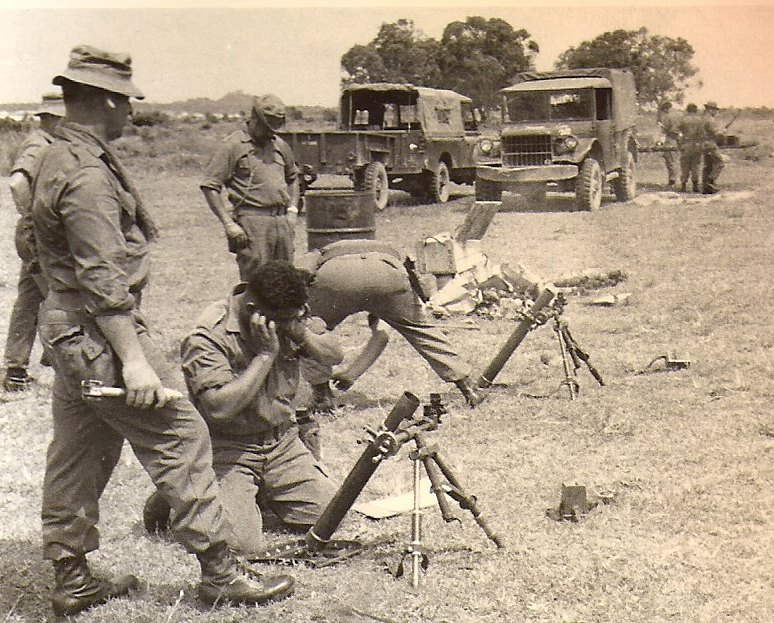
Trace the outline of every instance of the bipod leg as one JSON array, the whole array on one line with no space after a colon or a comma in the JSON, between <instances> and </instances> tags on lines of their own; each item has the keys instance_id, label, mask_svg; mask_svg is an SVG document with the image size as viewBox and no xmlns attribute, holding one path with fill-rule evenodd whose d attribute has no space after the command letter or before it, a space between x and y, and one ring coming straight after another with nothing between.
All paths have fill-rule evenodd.
<instances>
[{"instance_id":1,"label":"bipod leg","mask_svg":"<svg viewBox=\"0 0 774 623\"><path fill-rule=\"evenodd\" d=\"M449 504L446 494L446 490L444 477L435 461L437 454L437 446L428 446L424 436L421 432L417 432L413 437L416 445L416 450L411 453L422 461L431 484L431 490L435 495L443 518L445 522L449 523L453 521L461 521L452 510Z\"/></svg>"},{"instance_id":2,"label":"bipod leg","mask_svg":"<svg viewBox=\"0 0 774 623\"><path fill-rule=\"evenodd\" d=\"M574 367L571 371L569 359L573 353L567 341L566 330L566 324L555 318L554 330L555 330L560 349L564 372L565 380L563 384L567 386L571 400L576 400L579 390L579 385L575 377L575 372L578 367L578 362L573 358Z\"/></svg>"},{"instance_id":3,"label":"bipod leg","mask_svg":"<svg viewBox=\"0 0 774 623\"><path fill-rule=\"evenodd\" d=\"M488 524L487 520L482 516L475 497L467 494L451 469L436 451L431 457L449 483L445 490L447 494L458 503L461 509L470 511L479 527L483 530L486 536L499 548L505 548L502 538L493 531Z\"/></svg>"},{"instance_id":4,"label":"bipod leg","mask_svg":"<svg viewBox=\"0 0 774 623\"><path fill-rule=\"evenodd\" d=\"M590 362L590 355L584 351L570 333L569 328L566 322L562 322L561 330L570 353L576 363L576 370L580 365L581 360L585 364L590 373L600 386L605 386L604 380L599 372Z\"/></svg>"}]
</instances>

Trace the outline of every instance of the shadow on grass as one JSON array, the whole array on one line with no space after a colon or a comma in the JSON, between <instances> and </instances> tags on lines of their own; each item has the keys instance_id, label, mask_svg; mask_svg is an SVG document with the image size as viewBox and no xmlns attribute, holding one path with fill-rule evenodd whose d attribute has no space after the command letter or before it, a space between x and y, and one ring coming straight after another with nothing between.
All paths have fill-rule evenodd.
<instances>
[{"instance_id":1,"label":"shadow on grass","mask_svg":"<svg viewBox=\"0 0 774 623\"><path fill-rule=\"evenodd\" d=\"M0 619L7 620L54 621L54 616L50 609L50 589L53 583L53 576L49 562L42 559L41 548L39 544L9 540L0 540Z\"/></svg>"}]
</instances>

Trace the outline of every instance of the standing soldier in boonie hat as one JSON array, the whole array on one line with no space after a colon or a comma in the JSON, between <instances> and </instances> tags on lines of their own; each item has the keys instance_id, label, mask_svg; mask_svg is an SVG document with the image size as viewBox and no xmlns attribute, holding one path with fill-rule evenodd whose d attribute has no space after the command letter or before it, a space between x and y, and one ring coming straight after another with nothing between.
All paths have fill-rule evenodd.
<instances>
[{"instance_id":1,"label":"standing soldier in boonie hat","mask_svg":"<svg viewBox=\"0 0 774 623\"><path fill-rule=\"evenodd\" d=\"M299 187L298 172L291 149L276 133L285 122L285 106L276 96L269 94L254 98L250 118L244 128L226 137L208 164L200 187L210 208L223 225L230 251L236 254L241 279L245 281L258 266L270 260L282 260L292 262L294 257L293 240L298 211ZM227 210L221 196L223 186L227 187L231 209Z\"/></svg>"},{"instance_id":2,"label":"standing soldier in boonie hat","mask_svg":"<svg viewBox=\"0 0 774 623\"><path fill-rule=\"evenodd\" d=\"M702 190L703 194L713 194L718 192L718 188L716 182L724 166L724 161L719 149L719 141L722 137L722 133L715 119L715 116L719 110L718 104L713 101L708 101L704 107L704 113L703 117L706 139L703 146L704 160L702 175L703 186Z\"/></svg>"},{"instance_id":3,"label":"standing soldier in boonie hat","mask_svg":"<svg viewBox=\"0 0 774 623\"><path fill-rule=\"evenodd\" d=\"M7 391L22 391L27 389L34 380L27 371L36 333L39 306L45 297L46 287L41 273L37 254L32 221L32 183L37 173L41 154L54 141L52 134L66 112L61 92L43 95L41 106L35 114L40 118L40 127L29 134L20 147L18 156L13 165L9 185L14 202L20 215L15 231L15 247L21 262L16 298L11 312L4 354L4 362L6 369L2 387Z\"/></svg>"},{"instance_id":4,"label":"standing soldier in boonie hat","mask_svg":"<svg viewBox=\"0 0 774 623\"><path fill-rule=\"evenodd\" d=\"M175 378L137 306L149 274L148 243L156 237L156 229L134 186L108 143L120 135L132 112L130 97L144 97L131 80L131 58L82 45L72 50L68 67L52 81L62 87L67 114L41 161L33 203L33 214L41 265L49 287L40 315L40 336L56 372L52 390L53 436L48 449L42 499L44 557L53 561L55 576L52 604L56 615L71 615L116 596L125 595L139 584L133 575L112 582L92 576L85 555L98 547L99 499L116 464L125 438L158 490L174 511L171 527L180 543L199 558L202 575L198 595L207 604L226 602L256 604L290 595L295 582L289 575L263 579L246 571L231 555L224 538L223 507L212 463L212 447L205 422L188 400L167 389ZM82 380L125 387L126 398L87 403L82 398Z\"/></svg>"}]
</instances>

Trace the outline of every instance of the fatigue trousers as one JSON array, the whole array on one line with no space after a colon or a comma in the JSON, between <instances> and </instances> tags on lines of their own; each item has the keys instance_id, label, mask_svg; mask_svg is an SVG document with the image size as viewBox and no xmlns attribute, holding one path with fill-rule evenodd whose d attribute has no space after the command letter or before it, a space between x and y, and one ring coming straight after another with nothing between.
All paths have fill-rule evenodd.
<instances>
[{"instance_id":1,"label":"fatigue trousers","mask_svg":"<svg viewBox=\"0 0 774 623\"><path fill-rule=\"evenodd\" d=\"M241 281L248 281L257 267L271 260L282 260L292 263L294 258L293 237L294 233L291 229L287 218L283 215L271 215L270 210L252 209L242 209L237 217L238 224L242 227L249 239L248 244L236 251L236 259L239 269Z\"/></svg>"},{"instance_id":2,"label":"fatigue trousers","mask_svg":"<svg viewBox=\"0 0 774 623\"><path fill-rule=\"evenodd\" d=\"M717 145L713 144L705 148L704 155L704 161L702 175L703 185L704 189L710 189L717 190L716 183L719 176L724 167L724 163Z\"/></svg>"},{"instance_id":3,"label":"fatigue trousers","mask_svg":"<svg viewBox=\"0 0 774 623\"><path fill-rule=\"evenodd\" d=\"M188 400L179 400L158 409L140 409L127 406L123 398L106 398L89 403L81 397L81 381L95 379L107 385L120 384L120 370L111 348L93 320L85 312L52 308L48 299L42 306L39 330L44 347L54 366L55 376L52 392L53 436L48 449L43 489L42 513L44 557L53 560L86 553L98 548L99 499L119 458L125 438L159 491L173 509L172 529L178 541L192 553L202 552L214 543L224 541L223 509L213 468L211 444L205 422ZM176 384L170 369L137 312L135 319L138 338L148 361L167 388Z\"/></svg>"},{"instance_id":4,"label":"fatigue trousers","mask_svg":"<svg viewBox=\"0 0 774 623\"><path fill-rule=\"evenodd\" d=\"M689 176L694 187L698 187L700 177L702 161L702 152L700 147L691 145L685 145L681 152L681 184L687 184Z\"/></svg>"},{"instance_id":5,"label":"fatigue trousers","mask_svg":"<svg viewBox=\"0 0 774 623\"><path fill-rule=\"evenodd\" d=\"M348 316L359 311L366 311L387 323L403 336L443 381L450 382L461 380L470 374L470 364L457 353L441 331L429 323L425 311L412 289L404 269L399 260L378 254L353 255L330 258L319 268L309 295L309 305L312 316L319 316L325 320L329 330L333 328Z\"/></svg>"},{"instance_id":6,"label":"fatigue trousers","mask_svg":"<svg viewBox=\"0 0 774 623\"><path fill-rule=\"evenodd\" d=\"M669 149L663 152L663 157L667 171L669 184L672 185L676 183L678 179L677 168L677 144L673 141L667 141L665 144Z\"/></svg>"},{"instance_id":7,"label":"fatigue trousers","mask_svg":"<svg viewBox=\"0 0 774 623\"><path fill-rule=\"evenodd\" d=\"M326 474L323 466L317 462L299 438L296 426L282 429L273 436L267 435L265 439L227 438L213 435L214 467L218 477L226 514L227 541L230 547L243 553L254 553L267 548L264 537L262 511L270 510L284 523L306 530L314 524L336 492L336 487Z\"/></svg>"},{"instance_id":8,"label":"fatigue trousers","mask_svg":"<svg viewBox=\"0 0 774 623\"><path fill-rule=\"evenodd\" d=\"M43 277L34 265L32 253L28 250L26 240L24 240L24 219L20 218L17 224L15 235L15 241L17 252L21 260L16 299L13 305L9 320L8 333L4 354L4 364L8 367L15 367L26 368L29 364L30 357L37 332L37 323L39 308L45 296L46 287Z\"/></svg>"}]
</instances>

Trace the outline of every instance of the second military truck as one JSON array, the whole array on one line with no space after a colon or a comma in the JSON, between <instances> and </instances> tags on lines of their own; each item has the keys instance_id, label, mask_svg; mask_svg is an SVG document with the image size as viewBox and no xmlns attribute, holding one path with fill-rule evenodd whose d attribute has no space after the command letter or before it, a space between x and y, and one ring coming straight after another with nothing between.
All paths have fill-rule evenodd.
<instances>
[{"instance_id":1,"label":"second military truck","mask_svg":"<svg viewBox=\"0 0 774 623\"><path fill-rule=\"evenodd\" d=\"M340 100L337 129L323 132L289 131L279 133L290 145L308 185L320 174L346 175L352 179L355 189L373 191L377 210L387 205L389 187L401 189L433 202L447 202L451 183L474 183L477 160L492 153L494 141L482 138L478 128L478 116L470 98L448 90L434 89L404 84L374 83L349 85L343 88Z\"/></svg>"},{"instance_id":2,"label":"second military truck","mask_svg":"<svg viewBox=\"0 0 774 623\"><path fill-rule=\"evenodd\" d=\"M609 182L618 201L632 200L636 191L636 165L638 158L635 124L638 112L634 79L630 69L593 68L547 72L528 72L519 74L515 84L502 90L502 110L503 114L500 147L501 161L491 166L478 166L476 183L476 199L499 201L503 191L517 192L530 201L543 200L547 189L574 192L576 208L582 210L595 210L599 208L605 186Z\"/></svg>"}]
</instances>

